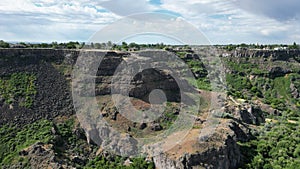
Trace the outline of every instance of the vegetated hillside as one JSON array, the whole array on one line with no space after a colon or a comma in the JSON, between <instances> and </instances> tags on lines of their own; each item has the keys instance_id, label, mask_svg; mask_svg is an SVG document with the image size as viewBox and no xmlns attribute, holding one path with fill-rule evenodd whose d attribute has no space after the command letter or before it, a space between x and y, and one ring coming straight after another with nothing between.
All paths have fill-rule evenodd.
<instances>
[{"instance_id":1,"label":"vegetated hillside","mask_svg":"<svg viewBox=\"0 0 300 169\"><path fill-rule=\"evenodd\" d=\"M90 138L90 133L96 130L84 131L78 121L73 108L69 83L73 66L79 54L79 50L25 49L0 49L0 134L0 162L1 168L138 168L154 168L154 164L157 168L190 168L194 167L215 168L299 168L299 144L300 70L299 61L300 51L293 50L287 51L240 50L232 51L219 50L218 54L225 66L227 95L215 90L210 84L209 73L205 59L206 52L194 53L200 49L172 51L184 60L194 73L196 81L189 82L198 87L201 100L200 111L196 113L196 122L194 127L182 142L170 150L155 157L151 160L147 160L143 157L130 159L116 156L100 149ZM102 115L109 123L120 131L135 137L142 137L156 135L170 127L178 115L178 87L170 76L165 72L154 69L149 69L137 75L131 83L132 89L130 93L132 104L142 111L150 107L148 97L150 91L158 86L167 93L168 101L167 107L162 117L153 123L135 123L128 120L119 113L111 100L110 81L118 64L125 58L135 57L128 52L108 52L103 60L96 76L96 94ZM221 109L209 108L212 97L219 98ZM211 114L216 118L215 122L208 119Z\"/></svg>"},{"instance_id":2,"label":"vegetated hillside","mask_svg":"<svg viewBox=\"0 0 300 169\"><path fill-rule=\"evenodd\" d=\"M247 58L223 58L228 68L226 78L228 86L228 94L234 97L257 103L265 113L266 122L257 130L256 138L249 142L240 142L247 164L243 167L252 168L300 168L300 158L299 154L300 136L299 128L300 120L300 72L299 55L292 52L276 58L276 52L273 57Z\"/></svg>"},{"instance_id":3,"label":"vegetated hillside","mask_svg":"<svg viewBox=\"0 0 300 169\"><path fill-rule=\"evenodd\" d=\"M240 148L243 159L242 160L244 164L239 167L245 168L300 168L300 158L299 154L300 136L299 128L300 122L300 62L299 57L300 55L298 50L282 50L278 51L270 50L250 50L242 49L233 51L220 50L220 56L226 68L226 80L227 94L233 101L241 105L246 104L257 105L262 111L261 117L263 121L256 118L253 122L257 127L252 126L252 136L251 140L238 140L238 144ZM228 104L229 109L227 117L232 118L234 110ZM247 122L247 118L243 118L247 112L242 110L241 114L242 121ZM201 86L207 88L205 84Z\"/></svg>"}]
</instances>

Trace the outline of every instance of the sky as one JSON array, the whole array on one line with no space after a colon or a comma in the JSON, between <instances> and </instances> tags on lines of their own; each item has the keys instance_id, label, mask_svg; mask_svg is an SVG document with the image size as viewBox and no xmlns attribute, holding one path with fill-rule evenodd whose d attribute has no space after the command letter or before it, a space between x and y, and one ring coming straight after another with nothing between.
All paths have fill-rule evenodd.
<instances>
[{"instance_id":1,"label":"sky","mask_svg":"<svg viewBox=\"0 0 300 169\"><path fill-rule=\"evenodd\" d=\"M50 42L54 41L61 42L74 41L87 42L98 33L106 34L106 31L121 20L130 16L145 13L158 13L161 15L172 15L173 21L181 20L180 24L185 24L196 28L212 44L233 44L248 43L271 44L292 44L293 42L300 43L300 0L78 0L74 1L64 0L0 0L0 39L7 41L46 42ZM132 35L127 38L121 37L126 41L135 41L141 43L148 43L161 42L172 43L172 37L164 36L159 36L141 35L137 32L136 37ZM151 24L146 25L145 30L157 31L162 34L166 28L163 26L156 29L150 29ZM198 36L193 36L193 32L177 32L179 40L182 34L188 34L192 38L198 38ZM129 27L118 27L118 32L126 32ZM174 22L176 29L181 27ZM149 19L144 17L141 21ZM135 25L133 21L132 28Z\"/></svg>"}]
</instances>

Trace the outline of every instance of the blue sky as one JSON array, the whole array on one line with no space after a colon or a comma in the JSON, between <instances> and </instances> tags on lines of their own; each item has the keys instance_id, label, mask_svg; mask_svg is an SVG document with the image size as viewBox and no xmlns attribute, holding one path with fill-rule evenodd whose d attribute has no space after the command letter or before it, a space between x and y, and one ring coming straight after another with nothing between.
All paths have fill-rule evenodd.
<instances>
[{"instance_id":1,"label":"blue sky","mask_svg":"<svg viewBox=\"0 0 300 169\"><path fill-rule=\"evenodd\" d=\"M294 42L300 43L300 0L97 0L79 0L75 1L59 0L0 0L0 39L8 41L48 42L57 41L69 41L73 40L85 42L98 31L123 18L130 15L147 12L158 12L164 14L170 14L174 17L183 19L201 31L210 42L214 44L247 43L258 43L263 44L286 43L290 44ZM152 39L148 36L142 36L135 39L140 42L170 42L169 39L160 38L155 35ZM135 41L131 36L130 40Z\"/></svg>"}]
</instances>

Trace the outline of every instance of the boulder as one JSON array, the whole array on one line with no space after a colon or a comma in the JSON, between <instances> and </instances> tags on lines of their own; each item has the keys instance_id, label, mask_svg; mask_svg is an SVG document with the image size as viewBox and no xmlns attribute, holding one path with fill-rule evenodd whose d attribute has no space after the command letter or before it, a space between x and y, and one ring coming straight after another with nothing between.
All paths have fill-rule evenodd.
<instances>
[{"instance_id":1,"label":"boulder","mask_svg":"<svg viewBox=\"0 0 300 169\"><path fill-rule=\"evenodd\" d=\"M291 72L291 71L285 68L280 67L276 66L277 67L271 67L273 68L269 69L269 76L272 78L284 76L286 74Z\"/></svg>"},{"instance_id":2,"label":"boulder","mask_svg":"<svg viewBox=\"0 0 300 169\"><path fill-rule=\"evenodd\" d=\"M163 129L161 125L158 123L153 123L151 126L151 130L155 131L159 131Z\"/></svg>"}]
</instances>

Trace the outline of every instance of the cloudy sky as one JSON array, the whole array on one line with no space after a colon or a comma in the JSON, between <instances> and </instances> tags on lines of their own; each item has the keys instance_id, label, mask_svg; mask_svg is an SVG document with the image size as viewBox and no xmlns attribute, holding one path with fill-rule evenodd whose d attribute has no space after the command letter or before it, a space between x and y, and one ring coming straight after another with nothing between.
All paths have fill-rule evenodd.
<instances>
[{"instance_id":1,"label":"cloudy sky","mask_svg":"<svg viewBox=\"0 0 300 169\"><path fill-rule=\"evenodd\" d=\"M290 44L294 42L300 43L300 0L78 0L74 1L62 0L0 0L0 39L7 41L47 42L58 41L69 41L73 40L86 42L97 32L108 27L112 24L127 16L139 13L152 12L171 15L176 18L186 21L202 32L209 41L214 44L245 43L262 43L266 44L275 43L286 43ZM148 36L135 38L147 42ZM156 38L157 41L167 41L162 39ZM127 28L120 27L120 32Z\"/></svg>"}]
</instances>

